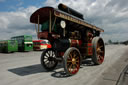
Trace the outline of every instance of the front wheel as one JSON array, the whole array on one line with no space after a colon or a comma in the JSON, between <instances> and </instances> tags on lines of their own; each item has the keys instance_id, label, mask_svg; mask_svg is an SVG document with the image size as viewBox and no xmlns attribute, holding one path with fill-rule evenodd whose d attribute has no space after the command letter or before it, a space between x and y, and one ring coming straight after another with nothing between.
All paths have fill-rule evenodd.
<instances>
[{"instance_id":1,"label":"front wheel","mask_svg":"<svg viewBox=\"0 0 128 85\"><path fill-rule=\"evenodd\" d=\"M57 66L58 62L56 59L56 55L55 51L51 48L49 49L47 49L42 53L41 58L41 64L47 71L51 71L52 70Z\"/></svg>"},{"instance_id":2,"label":"front wheel","mask_svg":"<svg viewBox=\"0 0 128 85\"><path fill-rule=\"evenodd\" d=\"M100 37L94 37L92 41L92 45L93 51L92 62L93 60L94 64L98 65L102 64L104 60L105 50L104 42L102 38Z\"/></svg>"},{"instance_id":3,"label":"front wheel","mask_svg":"<svg viewBox=\"0 0 128 85\"><path fill-rule=\"evenodd\" d=\"M76 48L72 47L68 49L67 50L64 55L63 64L64 62L64 68L65 72L69 75L73 75L77 73L79 70L80 66L80 62L81 58L79 50Z\"/></svg>"}]
</instances>

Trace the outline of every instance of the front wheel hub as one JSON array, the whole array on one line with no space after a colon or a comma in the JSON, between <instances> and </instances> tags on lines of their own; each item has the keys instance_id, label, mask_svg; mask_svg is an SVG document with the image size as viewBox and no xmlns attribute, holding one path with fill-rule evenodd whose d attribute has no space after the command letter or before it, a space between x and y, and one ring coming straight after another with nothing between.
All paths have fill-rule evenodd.
<instances>
[{"instance_id":1,"label":"front wheel hub","mask_svg":"<svg viewBox=\"0 0 128 85\"><path fill-rule=\"evenodd\" d=\"M49 57L48 59L49 61L53 61L55 59L53 57Z\"/></svg>"},{"instance_id":2,"label":"front wheel hub","mask_svg":"<svg viewBox=\"0 0 128 85\"><path fill-rule=\"evenodd\" d=\"M72 60L72 64L76 64L76 59L74 57Z\"/></svg>"}]
</instances>

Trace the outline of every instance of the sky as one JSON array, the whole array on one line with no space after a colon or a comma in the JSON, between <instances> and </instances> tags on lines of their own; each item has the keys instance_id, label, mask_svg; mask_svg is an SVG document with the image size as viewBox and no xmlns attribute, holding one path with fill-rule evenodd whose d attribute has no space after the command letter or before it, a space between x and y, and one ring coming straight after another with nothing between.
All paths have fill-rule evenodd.
<instances>
[{"instance_id":1,"label":"sky","mask_svg":"<svg viewBox=\"0 0 128 85\"><path fill-rule=\"evenodd\" d=\"M113 41L124 41L128 40L128 27L127 29L128 23L128 0L0 0L0 40L10 39L10 37L24 34L31 35L35 38L36 38L35 25L31 23L30 22L30 18L31 14L39 8L46 6L51 6L57 8L57 6L59 3L63 3L72 8L83 14L84 16L85 21L103 29L104 29L104 33L101 33L101 36L104 40L106 42L110 39Z\"/></svg>"}]
</instances>

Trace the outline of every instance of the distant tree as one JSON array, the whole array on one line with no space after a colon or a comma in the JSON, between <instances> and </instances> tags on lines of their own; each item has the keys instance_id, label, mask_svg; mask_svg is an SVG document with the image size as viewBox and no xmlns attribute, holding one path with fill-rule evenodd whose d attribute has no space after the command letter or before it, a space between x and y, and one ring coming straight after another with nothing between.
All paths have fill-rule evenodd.
<instances>
[{"instance_id":1,"label":"distant tree","mask_svg":"<svg viewBox=\"0 0 128 85\"><path fill-rule=\"evenodd\" d=\"M112 40L109 39L108 42L108 44L112 44L113 43Z\"/></svg>"},{"instance_id":2,"label":"distant tree","mask_svg":"<svg viewBox=\"0 0 128 85\"><path fill-rule=\"evenodd\" d=\"M127 45L128 45L128 40L123 42L121 43Z\"/></svg>"},{"instance_id":3,"label":"distant tree","mask_svg":"<svg viewBox=\"0 0 128 85\"><path fill-rule=\"evenodd\" d=\"M121 44L120 43L117 39L117 44Z\"/></svg>"}]
</instances>

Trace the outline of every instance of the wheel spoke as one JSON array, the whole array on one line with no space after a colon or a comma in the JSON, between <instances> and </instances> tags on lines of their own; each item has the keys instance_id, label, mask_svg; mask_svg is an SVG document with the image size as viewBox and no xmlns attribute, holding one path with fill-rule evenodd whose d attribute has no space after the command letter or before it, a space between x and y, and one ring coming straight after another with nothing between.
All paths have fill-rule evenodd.
<instances>
[{"instance_id":1,"label":"wheel spoke","mask_svg":"<svg viewBox=\"0 0 128 85\"><path fill-rule=\"evenodd\" d=\"M79 70L79 66L76 64L74 64L74 67L72 72L73 74L77 72Z\"/></svg>"},{"instance_id":2,"label":"wheel spoke","mask_svg":"<svg viewBox=\"0 0 128 85\"><path fill-rule=\"evenodd\" d=\"M52 56L55 57L55 54L54 51Z\"/></svg>"},{"instance_id":3,"label":"wheel spoke","mask_svg":"<svg viewBox=\"0 0 128 85\"><path fill-rule=\"evenodd\" d=\"M99 46L100 50L103 46Z\"/></svg>"},{"instance_id":4,"label":"wheel spoke","mask_svg":"<svg viewBox=\"0 0 128 85\"><path fill-rule=\"evenodd\" d=\"M105 53L102 51L100 51L100 53Z\"/></svg>"},{"instance_id":5,"label":"wheel spoke","mask_svg":"<svg viewBox=\"0 0 128 85\"><path fill-rule=\"evenodd\" d=\"M52 67L52 65L53 65L51 61L49 61L48 65L47 63L48 67Z\"/></svg>"},{"instance_id":6,"label":"wheel spoke","mask_svg":"<svg viewBox=\"0 0 128 85\"><path fill-rule=\"evenodd\" d=\"M76 52L74 50L73 54L73 58L77 57L76 56Z\"/></svg>"},{"instance_id":7,"label":"wheel spoke","mask_svg":"<svg viewBox=\"0 0 128 85\"><path fill-rule=\"evenodd\" d=\"M69 67L69 69L71 69L73 65L71 64Z\"/></svg>"},{"instance_id":8,"label":"wheel spoke","mask_svg":"<svg viewBox=\"0 0 128 85\"><path fill-rule=\"evenodd\" d=\"M98 58L98 60L101 64L103 61L104 57L99 55Z\"/></svg>"},{"instance_id":9,"label":"wheel spoke","mask_svg":"<svg viewBox=\"0 0 128 85\"><path fill-rule=\"evenodd\" d=\"M51 51L48 51L49 57L51 57Z\"/></svg>"},{"instance_id":10,"label":"wheel spoke","mask_svg":"<svg viewBox=\"0 0 128 85\"><path fill-rule=\"evenodd\" d=\"M47 53L50 57L49 52L49 51Z\"/></svg>"},{"instance_id":11,"label":"wheel spoke","mask_svg":"<svg viewBox=\"0 0 128 85\"><path fill-rule=\"evenodd\" d=\"M70 58L72 59L73 58L72 54L69 54Z\"/></svg>"},{"instance_id":12,"label":"wheel spoke","mask_svg":"<svg viewBox=\"0 0 128 85\"><path fill-rule=\"evenodd\" d=\"M73 63L67 63L67 67L71 67L69 66Z\"/></svg>"},{"instance_id":13,"label":"wheel spoke","mask_svg":"<svg viewBox=\"0 0 128 85\"><path fill-rule=\"evenodd\" d=\"M46 56L49 57L49 54L47 53L46 52Z\"/></svg>"},{"instance_id":14,"label":"wheel spoke","mask_svg":"<svg viewBox=\"0 0 128 85\"><path fill-rule=\"evenodd\" d=\"M47 64L50 62L48 61L44 62Z\"/></svg>"},{"instance_id":15,"label":"wheel spoke","mask_svg":"<svg viewBox=\"0 0 128 85\"><path fill-rule=\"evenodd\" d=\"M72 58L74 58L74 52L73 50L70 54L72 55Z\"/></svg>"},{"instance_id":16,"label":"wheel spoke","mask_svg":"<svg viewBox=\"0 0 128 85\"><path fill-rule=\"evenodd\" d=\"M77 55L76 60L79 60L79 57Z\"/></svg>"},{"instance_id":17,"label":"wheel spoke","mask_svg":"<svg viewBox=\"0 0 128 85\"><path fill-rule=\"evenodd\" d=\"M75 68L79 67L78 66L78 64L74 64Z\"/></svg>"},{"instance_id":18,"label":"wheel spoke","mask_svg":"<svg viewBox=\"0 0 128 85\"><path fill-rule=\"evenodd\" d=\"M51 52L51 58L53 55L53 51L49 51Z\"/></svg>"},{"instance_id":19,"label":"wheel spoke","mask_svg":"<svg viewBox=\"0 0 128 85\"><path fill-rule=\"evenodd\" d=\"M78 56L79 55L77 51L75 51L74 54L74 58L77 58Z\"/></svg>"},{"instance_id":20,"label":"wheel spoke","mask_svg":"<svg viewBox=\"0 0 128 85\"><path fill-rule=\"evenodd\" d=\"M51 50L50 52L50 57L54 56L53 55L53 52Z\"/></svg>"},{"instance_id":21,"label":"wheel spoke","mask_svg":"<svg viewBox=\"0 0 128 85\"><path fill-rule=\"evenodd\" d=\"M77 60L76 63L79 63L79 60Z\"/></svg>"},{"instance_id":22,"label":"wheel spoke","mask_svg":"<svg viewBox=\"0 0 128 85\"><path fill-rule=\"evenodd\" d=\"M48 56L45 55L44 58L47 59L48 59Z\"/></svg>"},{"instance_id":23,"label":"wheel spoke","mask_svg":"<svg viewBox=\"0 0 128 85\"><path fill-rule=\"evenodd\" d=\"M48 61L48 59L44 59L44 62Z\"/></svg>"},{"instance_id":24,"label":"wheel spoke","mask_svg":"<svg viewBox=\"0 0 128 85\"><path fill-rule=\"evenodd\" d=\"M67 63L72 63L72 60L68 60Z\"/></svg>"},{"instance_id":25,"label":"wheel spoke","mask_svg":"<svg viewBox=\"0 0 128 85\"><path fill-rule=\"evenodd\" d=\"M102 60L105 58L102 56L99 58Z\"/></svg>"},{"instance_id":26,"label":"wheel spoke","mask_svg":"<svg viewBox=\"0 0 128 85\"><path fill-rule=\"evenodd\" d=\"M100 62L100 58L98 58L98 62Z\"/></svg>"}]
</instances>

